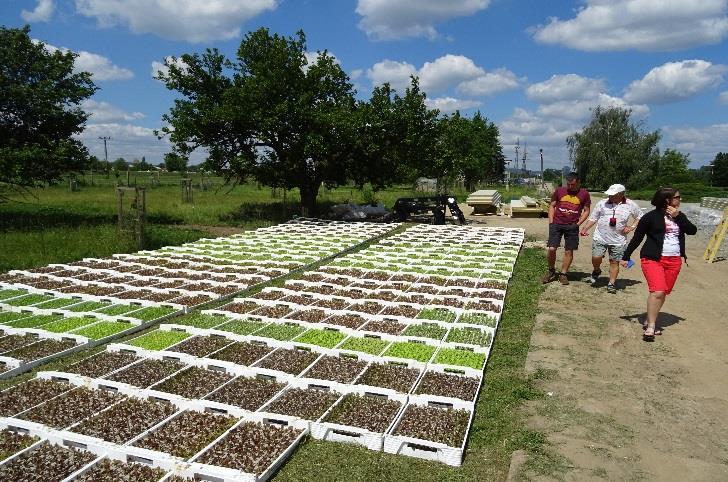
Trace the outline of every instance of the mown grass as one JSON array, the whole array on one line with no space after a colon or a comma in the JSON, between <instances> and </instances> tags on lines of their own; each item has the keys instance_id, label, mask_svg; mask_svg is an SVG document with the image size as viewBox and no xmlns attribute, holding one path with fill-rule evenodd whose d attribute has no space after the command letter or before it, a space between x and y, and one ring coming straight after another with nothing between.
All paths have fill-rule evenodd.
<instances>
[{"instance_id":1,"label":"mown grass","mask_svg":"<svg viewBox=\"0 0 728 482\"><path fill-rule=\"evenodd\" d=\"M534 452L542 452L546 436L525 427L525 416L519 409L525 401L542 397L534 382L525 372L524 366L537 310L537 300L543 290L539 278L545 266L543 252L534 248L526 248L519 256L507 297L506 306L486 370L484 384L478 400L463 465L460 469L408 457L375 452L353 445L324 442L308 438L275 477L275 481L306 481L335 480L358 481L381 480L403 481L480 480L504 480L508 472L511 454L518 449Z\"/></svg>"},{"instance_id":2,"label":"mown grass","mask_svg":"<svg viewBox=\"0 0 728 482\"><path fill-rule=\"evenodd\" d=\"M282 191L258 186L250 183L236 186L223 186L219 180L217 185L206 190L194 189L192 203L182 203L180 185L171 184L146 188L147 217L149 222L158 224L231 225L248 229L280 223L299 213L300 196L297 189L286 191L285 198ZM23 196L13 195L10 202L0 203L0 231L18 229L46 229L50 227L76 225L80 223L91 224L101 224L113 222L116 215L116 195L114 187L110 185L81 186L80 191L71 192L65 184L41 189L35 189ZM322 188L318 197L319 213L326 214L332 204L350 202L361 203L374 199L391 209L397 198L404 197L414 197L433 194L414 191L410 186L401 185L369 194L352 186L344 186L331 189ZM525 194L534 194L533 189L515 185L507 194L502 187L495 186L488 189L499 189L505 198L518 198ZM463 203L469 193L456 188L452 193Z\"/></svg>"},{"instance_id":3,"label":"mown grass","mask_svg":"<svg viewBox=\"0 0 728 482\"><path fill-rule=\"evenodd\" d=\"M116 253L136 252L138 247L133 237L125 235L118 236L114 225L84 225L73 227L64 226L30 231L14 230L0 234L0 273L13 269L24 269L42 266L52 263L62 263L74 261L87 257L106 257ZM148 226L146 248L153 249L168 245L176 245L193 241L205 236L202 231L154 225Z\"/></svg>"}]
</instances>

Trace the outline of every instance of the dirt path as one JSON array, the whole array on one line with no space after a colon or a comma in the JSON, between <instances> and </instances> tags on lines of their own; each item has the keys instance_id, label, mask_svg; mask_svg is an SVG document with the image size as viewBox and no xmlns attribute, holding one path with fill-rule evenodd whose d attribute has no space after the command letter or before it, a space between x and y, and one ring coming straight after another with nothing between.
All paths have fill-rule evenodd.
<instances>
[{"instance_id":1,"label":"dirt path","mask_svg":"<svg viewBox=\"0 0 728 482\"><path fill-rule=\"evenodd\" d=\"M531 427L547 434L551 446L548 453L527 459L511 471L513 480L728 480L728 331L722 329L728 309L728 261L709 265L701 260L705 242L689 236L687 249L690 265L683 268L674 293L668 297L660 322L665 332L651 344L642 341L640 320L644 318L647 289L639 265L621 272L617 295L606 294L605 279L595 288L579 280L591 271L590 252L591 238L582 238L582 248L576 254L569 287L551 283L542 296L526 369L538 376L540 387L550 395L528 406ZM547 232L547 221L543 219L511 219L496 217L478 217L489 225L522 226L542 244Z\"/></svg>"}]
</instances>

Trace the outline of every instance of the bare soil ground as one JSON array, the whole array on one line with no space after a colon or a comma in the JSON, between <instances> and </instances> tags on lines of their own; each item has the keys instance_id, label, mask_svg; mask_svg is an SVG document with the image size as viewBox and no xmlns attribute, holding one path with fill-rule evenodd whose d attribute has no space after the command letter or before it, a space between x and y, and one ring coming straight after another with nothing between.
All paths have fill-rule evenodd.
<instances>
[{"instance_id":1,"label":"bare soil ground","mask_svg":"<svg viewBox=\"0 0 728 482\"><path fill-rule=\"evenodd\" d=\"M658 323L665 332L651 344L641 340L647 293L647 288L635 253L636 266L620 272L617 295L605 291L606 277L595 288L582 281L591 271L591 240L583 237L571 269L571 285L550 284L541 298L526 368L538 378L540 386L549 396L533 402L526 408L531 427L545 433L550 443L548 450L537 455L516 454L513 458L509 480L676 480L707 481L728 480L728 331L723 329L728 310L728 261L708 265L701 259L706 240L688 236L687 249L689 266L684 265L674 292L668 298ZM547 219L512 219L495 216L468 217L473 221L493 226L524 227L531 243L545 245ZM558 250L557 269L562 260Z\"/></svg>"}]
</instances>

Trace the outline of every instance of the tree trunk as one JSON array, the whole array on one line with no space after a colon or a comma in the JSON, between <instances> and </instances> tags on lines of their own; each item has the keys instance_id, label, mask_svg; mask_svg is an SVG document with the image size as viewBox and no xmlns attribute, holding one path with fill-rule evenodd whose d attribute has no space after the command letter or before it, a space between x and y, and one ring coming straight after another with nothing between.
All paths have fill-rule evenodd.
<instances>
[{"instance_id":1,"label":"tree trunk","mask_svg":"<svg viewBox=\"0 0 728 482\"><path fill-rule=\"evenodd\" d=\"M320 184L318 181L314 181L312 182L306 182L300 186L299 185L301 200L301 216L308 217L314 217L317 213L317 207L316 202Z\"/></svg>"}]
</instances>

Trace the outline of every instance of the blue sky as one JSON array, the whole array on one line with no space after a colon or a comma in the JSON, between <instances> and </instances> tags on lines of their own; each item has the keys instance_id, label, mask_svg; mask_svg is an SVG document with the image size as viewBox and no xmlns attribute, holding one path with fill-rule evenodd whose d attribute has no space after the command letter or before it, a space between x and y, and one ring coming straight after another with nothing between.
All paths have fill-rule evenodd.
<instances>
[{"instance_id":1,"label":"blue sky","mask_svg":"<svg viewBox=\"0 0 728 482\"><path fill-rule=\"evenodd\" d=\"M569 163L564 138L588 123L590 107L617 105L631 108L646 129L662 131L661 149L672 148L690 154L693 167L709 163L718 151L728 152L728 0L585 0L581 1L444 0L3 0L0 4L0 17L5 27L31 26L31 36L52 46L78 52L77 67L91 71L100 89L85 106L92 115L81 138L93 154L103 158L103 145L98 136L110 136L108 157L142 158L157 164L170 147L152 135L175 96L151 76L167 57L216 47L232 58L245 32L264 26L277 33L291 35L303 28L311 54L327 48L351 77L360 98L368 98L373 86L387 81L402 89L411 73L419 76L431 106L448 113L458 109L467 116L478 110L499 126L506 156L513 159L516 139L528 144L528 167L536 168L538 148L543 148L546 167L560 167Z\"/></svg>"}]
</instances>

